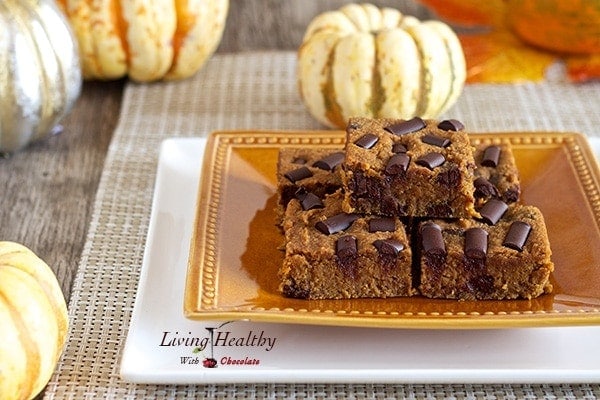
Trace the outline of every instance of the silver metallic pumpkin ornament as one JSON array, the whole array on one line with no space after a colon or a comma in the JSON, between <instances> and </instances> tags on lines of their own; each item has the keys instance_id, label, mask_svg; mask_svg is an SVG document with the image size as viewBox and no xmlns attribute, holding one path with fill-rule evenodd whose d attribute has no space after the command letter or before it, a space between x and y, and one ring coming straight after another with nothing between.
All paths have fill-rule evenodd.
<instances>
[{"instance_id":1,"label":"silver metallic pumpkin ornament","mask_svg":"<svg viewBox=\"0 0 600 400\"><path fill-rule=\"evenodd\" d=\"M30 143L48 135L71 109L81 92L82 79L77 42L66 19L52 0L0 0L0 153L9 153L21 149Z\"/></svg>"}]
</instances>

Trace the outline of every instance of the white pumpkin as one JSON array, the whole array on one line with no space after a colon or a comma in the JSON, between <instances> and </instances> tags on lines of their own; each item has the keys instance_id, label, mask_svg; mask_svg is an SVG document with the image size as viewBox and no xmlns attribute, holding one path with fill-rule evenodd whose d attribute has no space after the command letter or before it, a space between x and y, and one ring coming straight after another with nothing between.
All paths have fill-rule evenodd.
<instances>
[{"instance_id":1,"label":"white pumpkin","mask_svg":"<svg viewBox=\"0 0 600 400\"><path fill-rule=\"evenodd\" d=\"M28 144L49 134L58 123L71 109L80 93L82 80L77 43L64 16L56 6L53 0L3 0L0 5L0 153L17 151Z\"/></svg>"},{"instance_id":2,"label":"white pumpkin","mask_svg":"<svg viewBox=\"0 0 600 400\"><path fill-rule=\"evenodd\" d=\"M67 337L68 325L67 309L64 297L53 272L47 264L26 247L13 242L0 242L0 398L4 400L16 400L33 398L45 387L54 371Z\"/></svg>"},{"instance_id":3,"label":"white pumpkin","mask_svg":"<svg viewBox=\"0 0 600 400\"><path fill-rule=\"evenodd\" d=\"M460 42L450 27L439 21L420 21L391 8L378 8L371 4L357 4L351 3L335 11L328 11L315 17L308 26L298 53L298 77L300 94L310 113L321 123L331 127L345 127L349 117L358 116L374 118L383 117L408 119L417 116L424 118L436 118L454 104L462 91L466 77L466 63Z\"/></svg>"}]
</instances>

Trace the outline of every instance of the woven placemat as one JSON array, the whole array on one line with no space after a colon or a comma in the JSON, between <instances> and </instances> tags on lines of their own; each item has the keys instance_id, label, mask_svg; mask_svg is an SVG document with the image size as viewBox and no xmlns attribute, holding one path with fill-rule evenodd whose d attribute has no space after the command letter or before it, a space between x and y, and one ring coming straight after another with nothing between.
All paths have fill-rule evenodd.
<instances>
[{"instance_id":1,"label":"woven placemat","mask_svg":"<svg viewBox=\"0 0 600 400\"><path fill-rule=\"evenodd\" d=\"M49 399L117 398L121 399L144 398L257 398L382 399L407 397L417 399L484 399L549 398L595 399L600 397L600 384L496 385L291 384L213 385L139 385L123 382L119 376L119 365L134 303L149 221L159 147L162 140L169 137L205 136L213 130L234 129L323 129L306 111L299 97L295 78L296 58L292 52L255 52L230 55L215 55L196 76L185 81L148 84L127 83L119 122L110 146L94 206L93 216L75 280L69 307L71 320L69 340L56 371L44 394ZM458 103L445 116L462 120L471 131L505 131L528 130L575 131L600 137L600 83L577 86L555 82L542 84L496 85L474 85L466 87Z\"/></svg>"}]
</instances>

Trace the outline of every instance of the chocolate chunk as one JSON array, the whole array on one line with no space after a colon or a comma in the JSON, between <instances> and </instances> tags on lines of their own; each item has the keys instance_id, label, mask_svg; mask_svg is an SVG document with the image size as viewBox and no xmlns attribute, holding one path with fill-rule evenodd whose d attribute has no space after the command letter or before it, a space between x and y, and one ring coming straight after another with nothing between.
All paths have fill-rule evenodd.
<instances>
[{"instance_id":1,"label":"chocolate chunk","mask_svg":"<svg viewBox=\"0 0 600 400\"><path fill-rule=\"evenodd\" d=\"M367 149L371 148L377 143L379 139L376 135L368 133L358 139L353 143L357 145L358 146Z\"/></svg>"},{"instance_id":2,"label":"chocolate chunk","mask_svg":"<svg viewBox=\"0 0 600 400\"><path fill-rule=\"evenodd\" d=\"M296 192L295 196L300 202L302 207L304 211L320 208L324 208L324 204L322 202L320 198L313 193L307 192L304 190L300 189Z\"/></svg>"},{"instance_id":3,"label":"chocolate chunk","mask_svg":"<svg viewBox=\"0 0 600 400\"><path fill-rule=\"evenodd\" d=\"M511 225L508 231L504 240L503 245L510 248L518 251L522 251L531 230L531 227L528 223L520 221L514 221Z\"/></svg>"},{"instance_id":4,"label":"chocolate chunk","mask_svg":"<svg viewBox=\"0 0 600 400\"><path fill-rule=\"evenodd\" d=\"M453 210L451 206L449 204L445 203L442 203L438 204L428 204L426 211L427 215L431 216L440 217L448 217L452 214Z\"/></svg>"},{"instance_id":5,"label":"chocolate chunk","mask_svg":"<svg viewBox=\"0 0 600 400\"><path fill-rule=\"evenodd\" d=\"M467 283L467 287L470 292L474 294L476 298L482 298L488 295L493 292L494 288L494 278L490 275L486 274L482 274L473 277L469 279Z\"/></svg>"},{"instance_id":6,"label":"chocolate chunk","mask_svg":"<svg viewBox=\"0 0 600 400\"><path fill-rule=\"evenodd\" d=\"M476 227L466 230L465 235L464 250L466 257L473 259L484 259L487 253L488 239L488 232L481 228Z\"/></svg>"},{"instance_id":7,"label":"chocolate chunk","mask_svg":"<svg viewBox=\"0 0 600 400\"><path fill-rule=\"evenodd\" d=\"M325 170L331 171L344 160L344 152L337 152L329 155L313 163L313 167L319 168Z\"/></svg>"},{"instance_id":8,"label":"chocolate chunk","mask_svg":"<svg viewBox=\"0 0 600 400\"><path fill-rule=\"evenodd\" d=\"M402 216L406 215L406 207L401 205L395 197L390 195L386 195L381 199L380 208L381 214L385 215L396 216Z\"/></svg>"},{"instance_id":9,"label":"chocolate chunk","mask_svg":"<svg viewBox=\"0 0 600 400\"><path fill-rule=\"evenodd\" d=\"M461 181L461 174L460 170L456 167L452 167L447 170L439 173L436 179L437 182L449 188L453 188L458 186Z\"/></svg>"},{"instance_id":10,"label":"chocolate chunk","mask_svg":"<svg viewBox=\"0 0 600 400\"><path fill-rule=\"evenodd\" d=\"M369 220L369 232L374 233L372 232L385 231L392 232L396 230L395 220L392 218L373 218Z\"/></svg>"},{"instance_id":11,"label":"chocolate chunk","mask_svg":"<svg viewBox=\"0 0 600 400\"><path fill-rule=\"evenodd\" d=\"M310 290L303 288L297 287L296 281L292 280L292 282L284 285L282 289L283 296L301 299L308 299L310 295Z\"/></svg>"},{"instance_id":12,"label":"chocolate chunk","mask_svg":"<svg viewBox=\"0 0 600 400\"><path fill-rule=\"evenodd\" d=\"M448 120L444 120L439 123L437 127L440 129L447 131L459 131L464 129L465 128L463 123L455 119L450 119Z\"/></svg>"},{"instance_id":13,"label":"chocolate chunk","mask_svg":"<svg viewBox=\"0 0 600 400\"><path fill-rule=\"evenodd\" d=\"M344 230L350 227L354 221L358 218L358 215L354 214L341 213L334 216L330 217L325 220L317 222L315 228L321 232L328 235L336 233Z\"/></svg>"},{"instance_id":14,"label":"chocolate chunk","mask_svg":"<svg viewBox=\"0 0 600 400\"><path fill-rule=\"evenodd\" d=\"M365 197L375 200L379 201L383 193L379 183L378 178L367 176L363 173L357 170L352 177L349 183L349 188L353 191L352 196L356 198L360 198Z\"/></svg>"},{"instance_id":15,"label":"chocolate chunk","mask_svg":"<svg viewBox=\"0 0 600 400\"><path fill-rule=\"evenodd\" d=\"M508 208L507 204L500 200L495 199L491 199L485 203L479 211L483 220L487 223L493 225L501 218Z\"/></svg>"},{"instance_id":16,"label":"chocolate chunk","mask_svg":"<svg viewBox=\"0 0 600 400\"><path fill-rule=\"evenodd\" d=\"M360 128L360 124L359 124L355 121L352 122L348 124L347 130L355 130Z\"/></svg>"},{"instance_id":17,"label":"chocolate chunk","mask_svg":"<svg viewBox=\"0 0 600 400\"><path fill-rule=\"evenodd\" d=\"M358 255L357 240L354 236L348 235L339 238L336 242L336 252L338 265L344 274L353 279L356 275Z\"/></svg>"},{"instance_id":18,"label":"chocolate chunk","mask_svg":"<svg viewBox=\"0 0 600 400\"><path fill-rule=\"evenodd\" d=\"M439 136L431 134L425 134L421 139L424 143L444 148L449 146L452 143L449 139Z\"/></svg>"},{"instance_id":19,"label":"chocolate chunk","mask_svg":"<svg viewBox=\"0 0 600 400\"><path fill-rule=\"evenodd\" d=\"M297 164L306 164L307 161L306 158L301 157L297 157L292 160L292 163Z\"/></svg>"},{"instance_id":20,"label":"chocolate chunk","mask_svg":"<svg viewBox=\"0 0 600 400\"><path fill-rule=\"evenodd\" d=\"M513 187L506 190L503 196L503 200L507 202L508 203L512 203L516 202L519 198L520 194L520 189L517 185Z\"/></svg>"},{"instance_id":21,"label":"chocolate chunk","mask_svg":"<svg viewBox=\"0 0 600 400\"><path fill-rule=\"evenodd\" d=\"M388 161L387 166L386 164L385 172L390 175L396 175L401 173L406 172L410 161L410 157L405 153L398 153L393 155L392 155Z\"/></svg>"},{"instance_id":22,"label":"chocolate chunk","mask_svg":"<svg viewBox=\"0 0 600 400\"><path fill-rule=\"evenodd\" d=\"M300 180L313 176L312 172L305 166L298 168L288 172L283 175L292 182L294 183Z\"/></svg>"},{"instance_id":23,"label":"chocolate chunk","mask_svg":"<svg viewBox=\"0 0 600 400\"><path fill-rule=\"evenodd\" d=\"M392 147L392 152L395 153L406 153L408 149L406 147L404 144L397 142L398 143L394 143Z\"/></svg>"},{"instance_id":24,"label":"chocolate chunk","mask_svg":"<svg viewBox=\"0 0 600 400\"><path fill-rule=\"evenodd\" d=\"M362 172L356 171L358 172L354 173L349 183L349 189L353 192L353 196L364 196L367 192L367 179Z\"/></svg>"},{"instance_id":25,"label":"chocolate chunk","mask_svg":"<svg viewBox=\"0 0 600 400\"><path fill-rule=\"evenodd\" d=\"M465 270L470 274L475 275L480 274L486 270L486 257L480 258L474 258L465 256L464 261Z\"/></svg>"},{"instance_id":26,"label":"chocolate chunk","mask_svg":"<svg viewBox=\"0 0 600 400\"><path fill-rule=\"evenodd\" d=\"M435 152L431 152L422 156L418 159L416 161L417 164L428 168L432 170L437 167L442 165L445 161L445 157L440 153Z\"/></svg>"},{"instance_id":27,"label":"chocolate chunk","mask_svg":"<svg viewBox=\"0 0 600 400\"><path fill-rule=\"evenodd\" d=\"M499 197L499 192L495 185L494 185L485 178L483 177L478 177L474 182L475 192L474 190L474 195L476 198Z\"/></svg>"},{"instance_id":28,"label":"chocolate chunk","mask_svg":"<svg viewBox=\"0 0 600 400\"><path fill-rule=\"evenodd\" d=\"M433 222L426 222L421 226L420 230L422 241L422 245L425 255L446 255L445 245L443 240L441 227Z\"/></svg>"},{"instance_id":29,"label":"chocolate chunk","mask_svg":"<svg viewBox=\"0 0 600 400\"><path fill-rule=\"evenodd\" d=\"M293 194L293 195L296 199L301 200L305 197L308 192L306 188L301 186L299 187L297 187L297 188Z\"/></svg>"},{"instance_id":30,"label":"chocolate chunk","mask_svg":"<svg viewBox=\"0 0 600 400\"><path fill-rule=\"evenodd\" d=\"M500 146L488 146L484 151L483 157L481 163L481 165L488 167L497 167L501 150Z\"/></svg>"},{"instance_id":31,"label":"chocolate chunk","mask_svg":"<svg viewBox=\"0 0 600 400\"><path fill-rule=\"evenodd\" d=\"M426 124L422 119L418 117L411 118L412 119L395 123L384 128L387 131L393 134L398 135L402 135L420 130L425 128Z\"/></svg>"},{"instance_id":32,"label":"chocolate chunk","mask_svg":"<svg viewBox=\"0 0 600 400\"><path fill-rule=\"evenodd\" d=\"M400 242L394 239L378 239L373 242L373 244L381 254L386 255L391 255L395 256L404 249L404 245Z\"/></svg>"},{"instance_id":33,"label":"chocolate chunk","mask_svg":"<svg viewBox=\"0 0 600 400\"><path fill-rule=\"evenodd\" d=\"M345 260L356 257L358 250L357 244L357 240L354 236L350 235L346 235L339 238L336 242L336 254L340 259Z\"/></svg>"}]
</instances>

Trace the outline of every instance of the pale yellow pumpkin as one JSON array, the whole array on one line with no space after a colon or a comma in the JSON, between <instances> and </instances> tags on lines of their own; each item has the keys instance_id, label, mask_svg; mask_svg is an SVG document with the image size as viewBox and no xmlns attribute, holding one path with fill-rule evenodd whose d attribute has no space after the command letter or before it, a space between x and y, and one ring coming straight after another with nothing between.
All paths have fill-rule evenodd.
<instances>
[{"instance_id":1,"label":"pale yellow pumpkin","mask_svg":"<svg viewBox=\"0 0 600 400\"><path fill-rule=\"evenodd\" d=\"M66 340L68 328L68 318L65 300L54 274L47 264L26 247L13 242L0 242L0 397L4 400L29 399L35 397L47 384L54 370Z\"/></svg>"},{"instance_id":2,"label":"pale yellow pumpkin","mask_svg":"<svg viewBox=\"0 0 600 400\"><path fill-rule=\"evenodd\" d=\"M314 18L308 26L298 53L298 76L300 95L311 114L324 125L342 128L346 126L348 118L353 116L402 118L406 119L418 116L425 118L436 118L454 104L462 91L466 76L466 65L461 45L456 35L449 26L439 21L421 21L411 16L407 16L392 8L379 8L371 4L357 4L351 3L337 10L323 13Z\"/></svg>"},{"instance_id":3,"label":"pale yellow pumpkin","mask_svg":"<svg viewBox=\"0 0 600 400\"><path fill-rule=\"evenodd\" d=\"M224 28L229 4L229 0L131 0L123 1L101 0L58 0L68 17L78 39L84 79L96 79L111 80L127 76L135 81L146 82L164 79L181 79L189 77L199 70L214 52L220 42Z\"/></svg>"}]
</instances>

